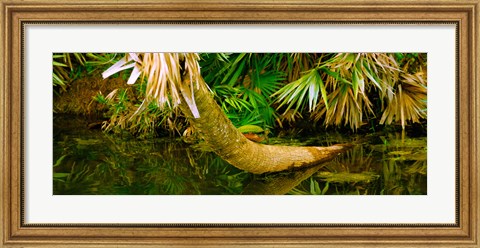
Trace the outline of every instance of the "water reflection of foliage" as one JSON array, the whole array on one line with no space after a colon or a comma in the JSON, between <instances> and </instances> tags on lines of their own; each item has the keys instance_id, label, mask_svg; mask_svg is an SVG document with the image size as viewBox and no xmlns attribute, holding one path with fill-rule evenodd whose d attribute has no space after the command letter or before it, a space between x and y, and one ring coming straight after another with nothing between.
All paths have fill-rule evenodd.
<instances>
[{"instance_id":1,"label":"water reflection of foliage","mask_svg":"<svg viewBox=\"0 0 480 248\"><path fill-rule=\"evenodd\" d=\"M214 194L222 191L226 194L239 194L243 188L243 182L249 178L249 174L237 170L210 152L195 150L180 142L172 142L134 141L104 136L104 140L92 142L88 138L76 139L60 142L63 155L56 160L60 162L54 167L54 194L170 194L174 195L187 194ZM219 186L224 190L218 190Z\"/></svg>"},{"instance_id":2,"label":"water reflection of foliage","mask_svg":"<svg viewBox=\"0 0 480 248\"><path fill-rule=\"evenodd\" d=\"M426 139L402 139L394 135L390 135L382 140L383 144L369 145L371 146L358 145L335 160L329 163L321 170L289 192L289 194L316 194L320 195L327 194L349 195L354 194L356 195L373 194L377 195L426 194L426 176L427 172ZM379 156L381 161L377 161Z\"/></svg>"},{"instance_id":3,"label":"water reflection of foliage","mask_svg":"<svg viewBox=\"0 0 480 248\"><path fill-rule=\"evenodd\" d=\"M296 174L289 172L279 176L280 184L269 181L273 175L255 177L248 173L236 169L212 153L203 144L187 145L179 139L167 139L145 140L133 139L126 134L123 138L91 130L76 130L75 135L63 133L55 137L53 175L54 194L167 194L171 195L192 194L276 194L283 187L282 193L301 194L426 194L426 175L427 171L426 148L426 138L404 138L401 134L375 135L330 163L322 165L321 170L312 171L310 175L300 173L297 180L290 180L297 178ZM354 140L362 140L361 136L353 137L338 133L329 133L324 135L305 138L278 139L274 138L270 139L270 144L299 145L327 145L338 142L350 143ZM258 190L259 185L263 187L274 187L275 190ZM297 181L294 185L286 182ZM253 183L259 180L263 183ZM286 184L292 185L287 189Z\"/></svg>"},{"instance_id":4,"label":"water reflection of foliage","mask_svg":"<svg viewBox=\"0 0 480 248\"><path fill-rule=\"evenodd\" d=\"M54 187L58 191L62 192L62 194L93 194L97 189L99 182L95 180L91 171L89 167L81 166L76 166L76 163L74 162L71 167L70 171L62 173L57 172L53 174L53 181ZM86 184L89 187L85 187Z\"/></svg>"},{"instance_id":5,"label":"water reflection of foliage","mask_svg":"<svg viewBox=\"0 0 480 248\"><path fill-rule=\"evenodd\" d=\"M389 194L393 195L408 194L412 195L421 194L425 194L424 189L417 187L422 184L420 182L424 180L426 173L427 164L426 160L420 160L415 162L407 168L404 168L404 165L394 160L384 161L383 172L383 176L384 184L383 188L380 193L383 194Z\"/></svg>"}]
</instances>

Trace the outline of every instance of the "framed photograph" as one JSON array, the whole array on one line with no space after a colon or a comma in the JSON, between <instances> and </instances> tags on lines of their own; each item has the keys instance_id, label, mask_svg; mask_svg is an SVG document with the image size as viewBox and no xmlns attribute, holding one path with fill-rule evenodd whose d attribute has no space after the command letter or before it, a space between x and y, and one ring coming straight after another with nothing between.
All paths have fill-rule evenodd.
<instances>
[{"instance_id":1,"label":"framed photograph","mask_svg":"<svg viewBox=\"0 0 480 248\"><path fill-rule=\"evenodd\" d=\"M2 1L2 106L0 114L2 126L2 247L131 247L183 246L322 247L338 246L365 247L410 247L415 246L479 247L478 154L478 1L285 1L228 2L214 1Z\"/></svg>"}]
</instances>

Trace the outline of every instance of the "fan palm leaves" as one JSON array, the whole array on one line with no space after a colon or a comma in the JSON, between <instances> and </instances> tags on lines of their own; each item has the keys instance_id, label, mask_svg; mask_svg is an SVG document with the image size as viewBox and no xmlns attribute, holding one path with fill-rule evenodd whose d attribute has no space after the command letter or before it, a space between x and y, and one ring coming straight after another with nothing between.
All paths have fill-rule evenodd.
<instances>
[{"instance_id":1,"label":"fan palm leaves","mask_svg":"<svg viewBox=\"0 0 480 248\"><path fill-rule=\"evenodd\" d=\"M278 95L278 100L281 104L277 107L280 108L285 105L287 105L286 111L294 107L296 112L300 109L303 109L308 100L308 108L309 112L314 111L318 103L318 98L320 93L326 107L328 108L328 99L325 85L317 69L312 69L312 70L305 72L305 74L297 80L291 83L286 85L282 88L272 95L274 96Z\"/></svg>"},{"instance_id":2,"label":"fan palm leaves","mask_svg":"<svg viewBox=\"0 0 480 248\"><path fill-rule=\"evenodd\" d=\"M265 124L270 126L281 119L276 111L283 110L284 115L303 116L307 111L315 122L323 121L324 125L349 126L352 130L356 130L365 123L368 116L382 115L379 124L391 124L398 121L404 129L407 121L417 122L426 116L426 81L424 73L405 59L399 60L398 54L378 53L304 54L300 53L284 54L280 53L264 54L236 53L202 54L202 63L206 68L201 75L199 66L200 55L195 53L128 53L125 57L102 74L107 77L119 71L132 68L128 84L133 84L139 77L147 82L145 99L138 111L142 110L154 99L159 106L174 107L183 101L188 105L194 117L199 117L193 94L193 87L200 87L204 78L208 79L212 89L225 112L231 117L237 119L243 116L257 116ZM371 99L380 100L380 111L374 111ZM290 83L286 83L290 79L295 79Z\"/></svg>"},{"instance_id":3,"label":"fan palm leaves","mask_svg":"<svg viewBox=\"0 0 480 248\"><path fill-rule=\"evenodd\" d=\"M375 91L379 92L380 99L391 97L392 93L391 88L395 77L399 70L393 57L387 54L381 53L361 53L357 54L349 53L340 53L323 62L319 63L318 70L322 71L325 75L325 83L328 93L327 100L320 103L316 111L312 112L313 119L317 121L324 117L324 123L326 126L331 125L349 125L352 130L358 129L364 122L364 118L365 114L374 114L369 96L369 92ZM330 106L324 103L330 101Z\"/></svg>"},{"instance_id":4,"label":"fan palm leaves","mask_svg":"<svg viewBox=\"0 0 480 248\"><path fill-rule=\"evenodd\" d=\"M232 53L213 56L212 54L202 54L202 69L202 74L215 94L216 99L233 122L237 123L236 119L244 117L256 116L261 124L265 127L272 126L277 116L274 108L271 107L273 101L270 96L278 90L285 80L285 72L276 69L281 63L284 54L264 54L242 53Z\"/></svg>"},{"instance_id":5,"label":"fan palm leaves","mask_svg":"<svg viewBox=\"0 0 480 248\"><path fill-rule=\"evenodd\" d=\"M319 111L313 112L314 120L317 121L324 116L324 122L326 126L333 124L339 126L343 123L345 125L349 125L352 130L358 129L363 122L364 112L373 113L372 104L365 94L359 94L355 95L354 91L347 85L342 85L337 88L327 96L330 100L330 108L327 108L324 102L321 102L318 107Z\"/></svg>"},{"instance_id":6,"label":"fan palm leaves","mask_svg":"<svg viewBox=\"0 0 480 248\"><path fill-rule=\"evenodd\" d=\"M395 120L400 120L404 129L406 120L417 122L421 118L427 117L421 111L426 108L426 80L423 73L413 74L406 73L406 65L403 69L393 54L383 53L339 53L319 56L314 67L306 71L296 80L284 86L274 94L279 104L278 109L283 108L286 114L292 111L298 112L307 109L315 121L323 120L325 125L348 125L354 130L360 127L364 122L365 115L375 115L370 98L374 97L381 101L381 110L384 111L380 124L390 124Z\"/></svg>"},{"instance_id":7,"label":"fan palm leaves","mask_svg":"<svg viewBox=\"0 0 480 248\"><path fill-rule=\"evenodd\" d=\"M402 73L401 78L396 87L396 91L393 97L389 102L383 113L380 124L391 124L394 120L401 123L403 129L405 127L407 119L413 122L419 122L421 118L426 118L427 96L427 91L426 84L423 72L417 72L415 75Z\"/></svg>"},{"instance_id":8,"label":"fan palm leaves","mask_svg":"<svg viewBox=\"0 0 480 248\"><path fill-rule=\"evenodd\" d=\"M282 127L282 122L287 121L291 124L301 118L309 118L314 122L323 122L324 126L347 126L354 131L375 118L379 124L387 125L399 122L404 129L408 122L419 122L426 117L426 55L409 53L201 53L126 53L119 56L125 56L103 73L104 79L122 70L129 70L128 85L141 80L139 91L143 100L134 115L130 115L132 122L136 115L151 108L151 103L155 103L160 109L173 108L182 102L188 105L193 117L199 116L195 101L194 91L195 87L210 87L216 100L227 115L235 124L254 124L266 128ZM69 63L61 53L54 56L54 68L69 68ZM71 56L71 58L82 62L81 58Z\"/></svg>"}]
</instances>

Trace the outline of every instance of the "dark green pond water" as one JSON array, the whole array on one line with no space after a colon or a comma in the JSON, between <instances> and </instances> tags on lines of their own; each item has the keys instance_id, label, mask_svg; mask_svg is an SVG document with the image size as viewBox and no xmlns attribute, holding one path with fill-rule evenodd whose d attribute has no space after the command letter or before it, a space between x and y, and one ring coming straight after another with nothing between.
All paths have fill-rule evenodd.
<instances>
[{"instance_id":1,"label":"dark green pond water","mask_svg":"<svg viewBox=\"0 0 480 248\"><path fill-rule=\"evenodd\" d=\"M141 140L102 133L100 130L89 130L85 121L63 118L54 118L53 157L53 194L60 195L139 195L155 194L166 195L189 195L276 194L361 195L365 194L374 195L427 194L427 137L412 138L399 133L379 133L367 136L351 135L347 136L337 133L322 133L311 137L269 138L269 144L323 146L338 143L358 143L352 149L330 162L302 170L259 175L254 175L240 170L230 165L200 144L191 146L180 139L164 138Z\"/></svg>"}]
</instances>

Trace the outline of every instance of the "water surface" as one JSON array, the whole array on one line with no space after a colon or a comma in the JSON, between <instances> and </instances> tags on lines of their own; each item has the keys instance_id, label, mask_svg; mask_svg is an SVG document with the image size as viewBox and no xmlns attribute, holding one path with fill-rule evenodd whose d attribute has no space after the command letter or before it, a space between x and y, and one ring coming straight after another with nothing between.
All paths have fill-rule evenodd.
<instances>
[{"instance_id":1,"label":"water surface","mask_svg":"<svg viewBox=\"0 0 480 248\"><path fill-rule=\"evenodd\" d=\"M302 170L256 175L239 170L221 159L202 144L187 144L179 138L136 139L128 135L122 136L103 133L102 131L89 129L86 121L64 116L54 118L53 161L53 194L62 195L226 195L241 194L270 194L359 195L396 195L405 194L414 195L427 193L427 137L417 137L413 138L401 133L376 133L369 135L343 135L337 132L321 133L313 136L297 137L269 138L269 144L323 146L339 143L355 143L352 149L330 162Z\"/></svg>"}]
</instances>

